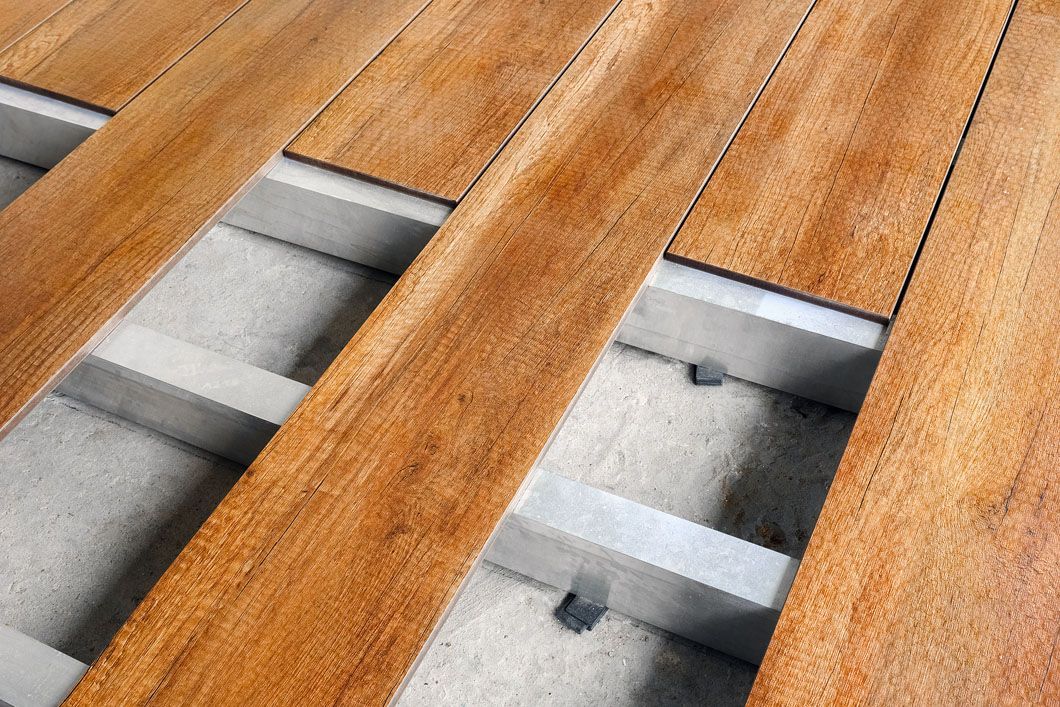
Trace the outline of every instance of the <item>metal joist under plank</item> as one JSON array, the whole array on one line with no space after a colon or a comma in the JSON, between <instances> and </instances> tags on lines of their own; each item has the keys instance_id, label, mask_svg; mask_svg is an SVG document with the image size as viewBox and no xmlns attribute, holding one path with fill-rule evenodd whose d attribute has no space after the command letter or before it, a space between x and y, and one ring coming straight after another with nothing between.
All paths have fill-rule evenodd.
<instances>
[{"instance_id":1,"label":"metal joist under plank","mask_svg":"<svg viewBox=\"0 0 1060 707\"><path fill-rule=\"evenodd\" d=\"M529 494L501 526L486 559L689 639L756 664L761 662L799 564L794 558L557 475L543 472L534 483Z\"/></svg>"},{"instance_id":2,"label":"metal joist under plank","mask_svg":"<svg viewBox=\"0 0 1060 707\"><path fill-rule=\"evenodd\" d=\"M882 324L663 259L656 267L644 292L619 331L618 341L850 411L859 410L885 344L887 328Z\"/></svg>"},{"instance_id":3,"label":"metal joist under plank","mask_svg":"<svg viewBox=\"0 0 1060 707\"><path fill-rule=\"evenodd\" d=\"M62 702L88 669L87 665L15 630L8 626L0 624L0 704L12 707L52 707Z\"/></svg>"},{"instance_id":4,"label":"metal joist under plank","mask_svg":"<svg viewBox=\"0 0 1060 707\"><path fill-rule=\"evenodd\" d=\"M618 334L620 341L660 354L723 371L734 376L848 410L858 411L886 339L885 325L782 294L665 260L657 267L646 290ZM398 190L285 158L222 219L231 224L392 273L402 273L452 211L449 206ZM40 166L51 167L105 121L106 116L16 88L0 85L0 154Z\"/></svg>"},{"instance_id":5,"label":"metal joist under plank","mask_svg":"<svg viewBox=\"0 0 1060 707\"><path fill-rule=\"evenodd\" d=\"M242 464L250 464L309 391L309 386L131 323L123 322L62 382L59 391L117 415Z\"/></svg>"},{"instance_id":6,"label":"metal joist under plank","mask_svg":"<svg viewBox=\"0 0 1060 707\"><path fill-rule=\"evenodd\" d=\"M75 148L107 122L108 115L18 88L0 83L0 155L45 168L53 167Z\"/></svg>"},{"instance_id":7,"label":"metal joist under plank","mask_svg":"<svg viewBox=\"0 0 1060 707\"><path fill-rule=\"evenodd\" d=\"M578 593L621 612L751 662L758 662L764 653L798 563L792 558L571 480L542 472L523 502L506 518L486 559L543 582ZM127 322L120 325L64 382L60 391L128 419L236 461L251 461L310 389L305 385Z\"/></svg>"}]
</instances>

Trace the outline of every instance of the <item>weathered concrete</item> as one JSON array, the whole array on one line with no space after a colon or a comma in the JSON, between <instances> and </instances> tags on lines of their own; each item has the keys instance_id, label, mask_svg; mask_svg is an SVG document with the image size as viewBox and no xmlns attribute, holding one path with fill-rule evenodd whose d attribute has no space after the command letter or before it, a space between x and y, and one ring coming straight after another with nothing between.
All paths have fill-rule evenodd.
<instances>
[{"instance_id":1,"label":"weathered concrete","mask_svg":"<svg viewBox=\"0 0 1060 707\"><path fill-rule=\"evenodd\" d=\"M560 624L553 614L565 594L488 564L475 574L400 699L399 705L622 705L695 704L719 707L744 704L756 671L750 664L674 638L646 625L609 611L592 631L576 634Z\"/></svg>"},{"instance_id":2,"label":"weathered concrete","mask_svg":"<svg viewBox=\"0 0 1060 707\"><path fill-rule=\"evenodd\" d=\"M795 557L801 557L852 427L855 415L730 377L720 387L694 386L690 365L617 344L608 352L548 454L544 466L554 472Z\"/></svg>"},{"instance_id":3,"label":"weathered concrete","mask_svg":"<svg viewBox=\"0 0 1060 707\"><path fill-rule=\"evenodd\" d=\"M93 659L236 480L240 472L236 466L61 396L49 396L0 445L0 468L4 502L0 507L0 578L0 621L86 663Z\"/></svg>"},{"instance_id":4,"label":"weathered concrete","mask_svg":"<svg viewBox=\"0 0 1060 707\"><path fill-rule=\"evenodd\" d=\"M130 320L199 346L311 385L340 351L387 292L395 279L391 275L220 223L131 311Z\"/></svg>"},{"instance_id":5,"label":"weathered concrete","mask_svg":"<svg viewBox=\"0 0 1060 707\"><path fill-rule=\"evenodd\" d=\"M91 660L235 480L238 467L64 397L52 395L0 447L0 476L5 502L0 509L0 620L80 659ZM801 554L854 417L733 379L720 388L694 387L688 366L623 346L612 347L546 458L547 468L607 490L792 554ZM486 564L473 577L412 680L401 704L742 704L755 673L752 666L680 640L610 611L593 631L577 635L562 627L552 614L564 594ZM133 321L310 384L388 290L389 276L227 226L213 230L131 314ZM38 171L0 160L0 204L25 187Z\"/></svg>"}]
</instances>

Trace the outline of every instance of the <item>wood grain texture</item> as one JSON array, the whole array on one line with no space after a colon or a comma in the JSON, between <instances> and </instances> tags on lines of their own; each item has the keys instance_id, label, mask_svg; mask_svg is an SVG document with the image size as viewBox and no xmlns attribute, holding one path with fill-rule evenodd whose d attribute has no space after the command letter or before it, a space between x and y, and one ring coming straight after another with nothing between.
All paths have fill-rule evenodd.
<instances>
[{"instance_id":1,"label":"wood grain texture","mask_svg":"<svg viewBox=\"0 0 1060 707\"><path fill-rule=\"evenodd\" d=\"M454 202L460 198L553 80L608 13L615 0L533 0L515 3L504 0L437 0L323 112L287 151L290 156L367 177Z\"/></svg>"},{"instance_id":2,"label":"wood grain texture","mask_svg":"<svg viewBox=\"0 0 1060 707\"><path fill-rule=\"evenodd\" d=\"M66 4L70 0L0 0L0 50L5 48L28 32Z\"/></svg>"},{"instance_id":3,"label":"wood grain texture","mask_svg":"<svg viewBox=\"0 0 1060 707\"><path fill-rule=\"evenodd\" d=\"M114 113L171 66L248 0L77 0L68 4L0 54L0 80L58 96L103 112Z\"/></svg>"},{"instance_id":4,"label":"wood grain texture","mask_svg":"<svg viewBox=\"0 0 1060 707\"><path fill-rule=\"evenodd\" d=\"M788 54L669 251L671 257L685 263L733 273L884 318L891 316L1005 23L1013 0L819 0Z\"/></svg>"},{"instance_id":5,"label":"wood grain texture","mask_svg":"<svg viewBox=\"0 0 1060 707\"><path fill-rule=\"evenodd\" d=\"M802 3L761 0L628 0L622 3L226 498L121 630L71 698L72 706L122 703L197 704L381 704L393 695L647 275L803 13Z\"/></svg>"},{"instance_id":6,"label":"wood grain texture","mask_svg":"<svg viewBox=\"0 0 1060 707\"><path fill-rule=\"evenodd\" d=\"M397 0L384 4L361 0L275 0L246 6L0 214L0 358L0 437L70 370L195 239L205 232L310 120L417 12L423 0Z\"/></svg>"},{"instance_id":7,"label":"wood grain texture","mask_svg":"<svg viewBox=\"0 0 1060 707\"><path fill-rule=\"evenodd\" d=\"M1060 377L1060 75L1060 1L1020 0L891 336L756 683L750 704L921 704L944 705L1058 704L1060 697Z\"/></svg>"}]
</instances>

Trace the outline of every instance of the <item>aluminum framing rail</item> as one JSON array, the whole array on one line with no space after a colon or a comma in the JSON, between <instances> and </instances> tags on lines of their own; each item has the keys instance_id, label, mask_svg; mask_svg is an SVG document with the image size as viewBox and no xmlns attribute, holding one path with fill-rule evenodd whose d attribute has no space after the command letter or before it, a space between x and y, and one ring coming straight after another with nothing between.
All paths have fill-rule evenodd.
<instances>
[{"instance_id":1,"label":"aluminum framing rail","mask_svg":"<svg viewBox=\"0 0 1060 707\"><path fill-rule=\"evenodd\" d=\"M620 328L618 341L676 359L716 369L745 380L852 411L859 410L886 342L887 328L882 324L663 259L649 277L644 293Z\"/></svg>"},{"instance_id":2,"label":"aluminum framing rail","mask_svg":"<svg viewBox=\"0 0 1060 707\"><path fill-rule=\"evenodd\" d=\"M108 115L5 84L0 84L0 155L45 168L53 167L82 142L107 122Z\"/></svg>"},{"instance_id":3,"label":"aluminum framing rail","mask_svg":"<svg viewBox=\"0 0 1060 707\"><path fill-rule=\"evenodd\" d=\"M578 592L619 611L682 636L752 662L761 660L798 564L795 559L577 482L542 473L501 529L485 559L562 589ZM305 385L125 321L116 328L64 382L59 391L114 414L241 463L252 460L311 388Z\"/></svg>"},{"instance_id":4,"label":"aluminum framing rail","mask_svg":"<svg viewBox=\"0 0 1060 707\"><path fill-rule=\"evenodd\" d=\"M887 333L886 325L762 288L664 260L649 279L648 287L617 336L619 341L697 365L705 365L743 379L848 410L858 411L880 356ZM284 157L223 219L228 223L392 273L403 272L452 210L447 205ZM105 122L107 116L18 88L0 84L0 154L46 168L53 165Z\"/></svg>"},{"instance_id":5,"label":"aluminum framing rail","mask_svg":"<svg viewBox=\"0 0 1060 707\"><path fill-rule=\"evenodd\" d=\"M9 705L13 707L50 707L63 701L87 670L88 666L60 652L5 625L0 624L0 705Z\"/></svg>"},{"instance_id":6,"label":"aluminum framing rail","mask_svg":"<svg viewBox=\"0 0 1060 707\"><path fill-rule=\"evenodd\" d=\"M550 585L568 590L620 612L757 665L762 660L800 562L794 558L563 477L546 472L539 474L526 497L502 524L485 558Z\"/></svg>"},{"instance_id":7,"label":"aluminum framing rail","mask_svg":"<svg viewBox=\"0 0 1060 707\"><path fill-rule=\"evenodd\" d=\"M487 560L551 585L577 593L620 612L753 663L761 661L799 564L796 559L546 471L537 469L529 491L503 521L486 554ZM110 412L236 461L252 460L311 388L305 385L128 322L122 322L64 382L59 391ZM0 626L0 705L39 707L59 704L76 684L88 666L7 627Z\"/></svg>"}]
</instances>

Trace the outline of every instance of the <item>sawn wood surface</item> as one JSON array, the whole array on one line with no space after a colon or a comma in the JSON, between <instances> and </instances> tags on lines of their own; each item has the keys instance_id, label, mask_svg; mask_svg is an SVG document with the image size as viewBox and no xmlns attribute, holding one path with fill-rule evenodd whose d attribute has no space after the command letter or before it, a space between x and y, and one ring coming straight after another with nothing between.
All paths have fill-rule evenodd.
<instances>
[{"instance_id":1,"label":"sawn wood surface","mask_svg":"<svg viewBox=\"0 0 1060 707\"><path fill-rule=\"evenodd\" d=\"M0 53L0 76L4 81L56 96L107 113L114 113L170 67L243 5L245 0L74 0ZM32 5L36 0L22 0Z\"/></svg>"},{"instance_id":2,"label":"sawn wood surface","mask_svg":"<svg viewBox=\"0 0 1060 707\"><path fill-rule=\"evenodd\" d=\"M818 0L790 50L669 251L672 259L810 296L884 320L892 315L1006 21L1013 0Z\"/></svg>"},{"instance_id":3,"label":"sawn wood surface","mask_svg":"<svg viewBox=\"0 0 1060 707\"><path fill-rule=\"evenodd\" d=\"M119 320L120 316L278 158L282 149L419 11L423 0L395 0L384 4L362 0L253 0L35 184L0 213L0 371L0 436L4 435L31 406L57 384Z\"/></svg>"},{"instance_id":4,"label":"sawn wood surface","mask_svg":"<svg viewBox=\"0 0 1060 707\"><path fill-rule=\"evenodd\" d=\"M803 14L803 3L756 0L625 0L553 89L130 618L72 696L69 704L382 704L393 696L662 251Z\"/></svg>"},{"instance_id":5,"label":"sawn wood surface","mask_svg":"<svg viewBox=\"0 0 1060 707\"><path fill-rule=\"evenodd\" d=\"M1060 1L1020 0L895 326L754 687L751 705L869 704L999 705L1060 703L1060 225Z\"/></svg>"},{"instance_id":6,"label":"sawn wood surface","mask_svg":"<svg viewBox=\"0 0 1060 707\"><path fill-rule=\"evenodd\" d=\"M436 0L332 103L286 151L292 157L455 202L466 192L507 138L610 11L615 0L539 0L513 3L506 0Z\"/></svg>"}]
</instances>

